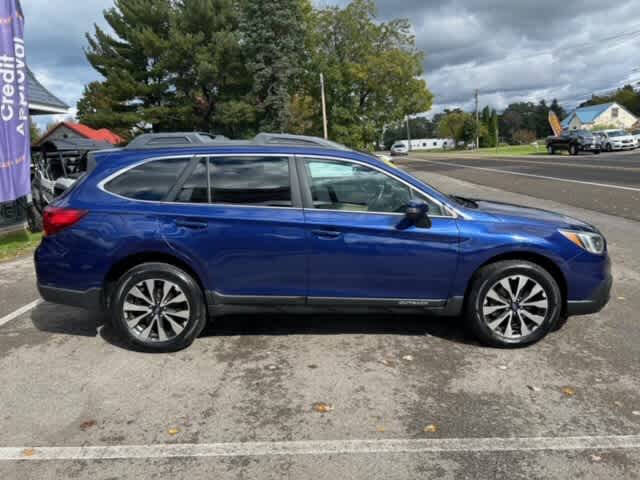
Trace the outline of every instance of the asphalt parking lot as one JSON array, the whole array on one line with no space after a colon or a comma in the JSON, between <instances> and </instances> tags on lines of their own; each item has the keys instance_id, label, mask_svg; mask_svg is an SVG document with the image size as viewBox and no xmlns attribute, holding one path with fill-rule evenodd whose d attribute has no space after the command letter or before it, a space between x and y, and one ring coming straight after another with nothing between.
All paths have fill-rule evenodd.
<instances>
[{"instance_id":1,"label":"asphalt parking lot","mask_svg":"<svg viewBox=\"0 0 640 480\"><path fill-rule=\"evenodd\" d=\"M573 318L540 343L526 349L502 350L481 347L460 328L460 320L416 317L226 317L211 325L190 349L170 355L143 354L124 349L103 316L44 303L20 314L10 315L38 298L31 258L0 264L0 364L2 432L0 436L0 478L72 478L231 478L530 479L568 478L603 479L637 479L640 468L640 224L631 206L640 192L568 181L592 182L580 172L498 159L441 160L429 155L429 159L398 162L445 192L501 200L555 210L595 223L608 238L615 281L610 304L600 314ZM639 187L640 162L627 155L609 161L603 156L591 158L584 156L561 160L630 169L627 179L609 176L610 169L587 169L602 174L594 183ZM567 177L564 181L494 171L509 170L540 176ZM493 170L475 170L462 165L487 167ZM535 162L559 162L536 157Z\"/></svg>"}]
</instances>

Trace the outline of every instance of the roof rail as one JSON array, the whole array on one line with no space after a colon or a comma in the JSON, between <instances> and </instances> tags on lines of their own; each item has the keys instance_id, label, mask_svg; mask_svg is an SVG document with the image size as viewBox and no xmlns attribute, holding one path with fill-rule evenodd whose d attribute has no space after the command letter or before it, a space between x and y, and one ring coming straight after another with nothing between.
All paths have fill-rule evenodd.
<instances>
[{"instance_id":1,"label":"roof rail","mask_svg":"<svg viewBox=\"0 0 640 480\"><path fill-rule=\"evenodd\" d=\"M251 140L232 140L223 136L200 132L169 132L165 133L151 133L139 135L124 148L129 149L168 148L196 146L207 146L242 145L246 146L259 145L302 146L324 148L338 150L350 150L349 148L341 144L318 137L288 134L268 133L260 133Z\"/></svg>"},{"instance_id":2,"label":"roof rail","mask_svg":"<svg viewBox=\"0 0 640 480\"><path fill-rule=\"evenodd\" d=\"M204 132L166 132L162 133L152 133L142 134L133 139L125 148L130 149L180 147L203 145L230 142L228 138L221 135L214 135Z\"/></svg>"}]
</instances>

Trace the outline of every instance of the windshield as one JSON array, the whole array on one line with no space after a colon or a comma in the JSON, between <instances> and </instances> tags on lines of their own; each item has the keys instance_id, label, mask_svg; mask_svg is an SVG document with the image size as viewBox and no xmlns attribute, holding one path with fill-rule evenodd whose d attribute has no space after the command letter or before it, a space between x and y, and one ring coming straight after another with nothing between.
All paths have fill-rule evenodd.
<instances>
[{"instance_id":1,"label":"windshield","mask_svg":"<svg viewBox=\"0 0 640 480\"><path fill-rule=\"evenodd\" d=\"M616 130L608 133L609 137L616 137L625 136L628 134L624 131L620 130Z\"/></svg>"}]
</instances>

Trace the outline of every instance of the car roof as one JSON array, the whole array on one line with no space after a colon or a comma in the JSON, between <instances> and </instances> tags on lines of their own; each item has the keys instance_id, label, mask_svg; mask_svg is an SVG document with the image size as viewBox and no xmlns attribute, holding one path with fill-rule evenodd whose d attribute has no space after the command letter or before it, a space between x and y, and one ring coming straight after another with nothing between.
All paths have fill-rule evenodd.
<instances>
[{"instance_id":1,"label":"car roof","mask_svg":"<svg viewBox=\"0 0 640 480\"><path fill-rule=\"evenodd\" d=\"M237 143L233 144L221 142L216 144L200 145L196 146L141 149L129 149L125 148L105 150L92 152L93 159L99 163L105 161L113 165L127 165L146 159L157 158L216 155L266 155L272 156L279 154L286 156L296 155L304 156L337 157L367 162L376 166L387 165L382 161L370 154L351 150L342 150L311 146L269 145L258 145L250 143L241 144Z\"/></svg>"}]
</instances>

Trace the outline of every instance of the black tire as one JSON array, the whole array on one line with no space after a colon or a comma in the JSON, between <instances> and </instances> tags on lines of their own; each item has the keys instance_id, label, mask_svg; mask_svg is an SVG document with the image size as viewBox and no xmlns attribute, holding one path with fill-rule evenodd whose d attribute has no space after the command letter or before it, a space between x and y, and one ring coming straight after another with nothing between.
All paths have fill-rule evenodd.
<instances>
[{"instance_id":1,"label":"black tire","mask_svg":"<svg viewBox=\"0 0 640 480\"><path fill-rule=\"evenodd\" d=\"M466 299L466 321L469 328L476 338L485 345L502 348L513 348L522 347L536 343L554 329L560 318L563 304L562 295L557 283L548 271L536 264L527 261L509 260L490 264L480 269L472 278L470 290ZM539 284L544 290L544 294L548 303L548 309L541 324L528 335L515 338L508 338L497 333L489 327L484 317L482 310L485 297L494 285L502 279L515 275L525 275Z\"/></svg>"},{"instance_id":2,"label":"black tire","mask_svg":"<svg viewBox=\"0 0 640 480\"><path fill-rule=\"evenodd\" d=\"M547 147L547 151L550 155L554 155L555 153L555 149L552 145L548 145Z\"/></svg>"},{"instance_id":3,"label":"black tire","mask_svg":"<svg viewBox=\"0 0 640 480\"><path fill-rule=\"evenodd\" d=\"M595 155L599 155L601 152L600 150L596 150L593 152Z\"/></svg>"},{"instance_id":4,"label":"black tire","mask_svg":"<svg viewBox=\"0 0 640 480\"><path fill-rule=\"evenodd\" d=\"M608 143L607 145L606 143L605 150L608 152L612 152L612 148L611 144Z\"/></svg>"},{"instance_id":5,"label":"black tire","mask_svg":"<svg viewBox=\"0 0 640 480\"><path fill-rule=\"evenodd\" d=\"M573 144L571 146L570 144L569 151L570 155L574 155L572 156L578 155L579 151L577 145Z\"/></svg>"},{"instance_id":6,"label":"black tire","mask_svg":"<svg viewBox=\"0 0 640 480\"><path fill-rule=\"evenodd\" d=\"M207 313L203 293L199 285L192 276L181 269L169 264L161 263L143 263L126 272L118 281L112 297L110 312L112 324L120 337L129 344L142 351L157 352L174 352L188 347L202 331L206 325ZM149 279L163 280L173 283L181 289L188 301L189 317L184 324L184 330L180 333L165 341L157 339L144 340L132 332L127 323L123 309L126 298L132 288L144 281Z\"/></svg>"}]
</instances>

